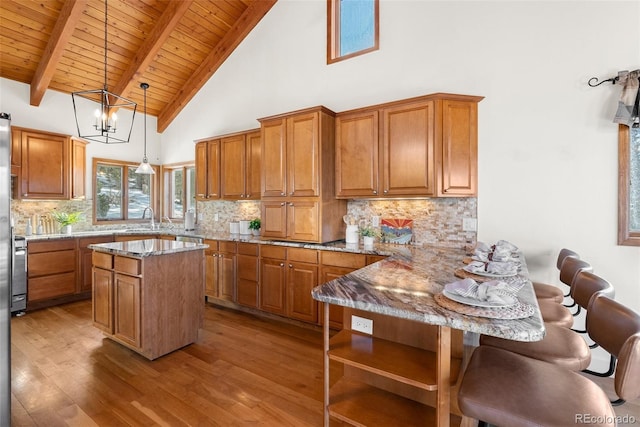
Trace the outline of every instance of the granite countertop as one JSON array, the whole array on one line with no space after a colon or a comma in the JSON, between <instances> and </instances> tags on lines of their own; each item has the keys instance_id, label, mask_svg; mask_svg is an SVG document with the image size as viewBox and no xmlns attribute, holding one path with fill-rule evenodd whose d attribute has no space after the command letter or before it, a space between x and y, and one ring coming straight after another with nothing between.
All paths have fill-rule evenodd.
<instances>
[{"instance_id":1,"label":"granite countertop","mask_svg":"<svg viewBox=\"0 0 640 427\"><path fill-rule=\"evenodd\" d=\"M115 242L96 244L92 244L87 247L95 251L108 253L118 255L138 257L157 256L189 251L203 250L209 247L208 245L196 243L157 239L147 239L143 240L138 240L119 242Z\"/></svg>"},{"instance_id":2,"label":"granite countertop","mask_svg":"<svg viewBox=\"0 0 640 427\"><path fill-rule=\"evenodd\" d=\"M321 285L312 290L312 296L319 301L416 321L436 325L448 326L457 329L521 341L537 341L544 337L545 330L524 260L521 254L522 268L518 275L504 280L526 281L516 296L520 301L535 306L534 314L528 318L516 320L491 319L463 314L449 310L441 306L435 301L434 296L442 292L445 285L460 279L454 275L454 271L463 266L462 260L466 255L464 250L438 248L434 247L402 247L395 249L393 256Z\"/></svg>"}]
</instances>

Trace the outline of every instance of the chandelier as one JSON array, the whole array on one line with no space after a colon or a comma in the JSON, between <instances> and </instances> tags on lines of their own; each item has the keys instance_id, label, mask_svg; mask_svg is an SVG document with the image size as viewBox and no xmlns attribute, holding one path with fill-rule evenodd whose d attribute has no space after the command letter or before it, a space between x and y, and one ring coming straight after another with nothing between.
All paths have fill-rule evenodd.
<instances>
[{"instance_id":1,"label":"chandelier","mask_svg":"<svg viewBox=\"0 0 640 427\"><path fill-rule=\"evenodd\" d=\"M104 85L102 89L73 92L72 97L77 128L79 137L89 140L107 144L122 143L128 143L131 135L137 104L130 100L108 91L107 80L107 31L108 25L107 0L105 0L104 43Z\"/></svg>"}]
</instances>

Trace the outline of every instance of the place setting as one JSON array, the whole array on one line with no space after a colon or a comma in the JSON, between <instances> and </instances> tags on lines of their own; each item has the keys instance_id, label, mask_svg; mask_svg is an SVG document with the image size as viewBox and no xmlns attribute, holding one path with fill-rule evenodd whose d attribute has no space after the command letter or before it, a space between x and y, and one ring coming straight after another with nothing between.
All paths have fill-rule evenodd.
<instances>
[{"instance_id":1,"label":"place setting","mask_svg":"<svg viewBox=\"0 0 640 427\"><path fill-rule=\"evenodd\" d=\"M464 314L475 316L500 319L517 319L529 317L534 314L534 307L530 304L521 302L516 295L527 281L518 276L521 269L521 262L518 255L518 247L507 241L501 240L492 245L479 241L473 254L463 260L464 266L455 270L453 275L462 279L445 285L442 293L436 295L435 299L438 304L448 309Z\"/></svg>"}]
</instances>

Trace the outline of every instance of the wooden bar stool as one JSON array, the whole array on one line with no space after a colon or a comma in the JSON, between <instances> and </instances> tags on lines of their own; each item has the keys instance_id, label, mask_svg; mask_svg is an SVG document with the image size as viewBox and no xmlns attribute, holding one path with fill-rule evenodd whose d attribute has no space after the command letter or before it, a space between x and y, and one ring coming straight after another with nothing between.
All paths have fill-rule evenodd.
<instances>
[{"instance_id":1,"label":"wooden bar stool","mask_svg":"<svg viewBox=\"0 0 640 427\"><path fill-rule=\"evenodd\" d=\"M481 345L475 350L463 375L458 394L459 408L465 416L500 426L518 427L523 426L531 427L535 426L560 427L579 424L588 424L592 426L616 426L616 416L609 397L599 386L586 377L557 365L527 357L496 347ZM640 316L632 310L605 296L595 294L589 308L591 319L598 319L598 329L604 334L596 334L599 344L617 356L618 364L614 381L615 391L619 398L628 400L640 398Z\"/></svg>"},{"instance_id":2,"label":"wooden bar stool","mask_svg":"<svg viewBox=\"0 0 640 427\"><path fill-rule=\"evenodd\" d=\"M533 282L534 291L537 299L550 299L558 303L562 303L568 294L565 295L561 289L556 286L537 282ZM570 257L580 259L579 255L575 252L571 250L564 248L559 252L556 263L557 269L560 271L565 258Z\"/></svg>"},{"instance_id":3,"label":"wooden bar stool","mask_svg":"<svg viewBox=\"0 0 640 427\"><path fill-rule=\"evenodd\" d=\"M553 324L545 323L546 334L542 340L534 342L523 342L505 339L484 335L480 337L480 345L487 345L503 349L536 359L552 363L573 371L582 371L589 367L591 360L591 350L583 336L570 329ZM614 288L609 282L587 271L580 271L573 280L572 287L572 292L579 296L580 301L584 299L591 300L592 296L598 293L613 299L614 293Z\"/></svg>"}]
</instances>

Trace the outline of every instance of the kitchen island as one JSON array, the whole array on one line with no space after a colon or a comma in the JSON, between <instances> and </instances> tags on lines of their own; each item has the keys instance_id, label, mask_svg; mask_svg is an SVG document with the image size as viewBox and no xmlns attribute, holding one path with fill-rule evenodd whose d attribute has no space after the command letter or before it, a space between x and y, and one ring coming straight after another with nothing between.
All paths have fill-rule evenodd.
<instances>
[{"instance_id":1,"label":"kitchen island","mask_svg":"<svg viewBox=\"0 0 640 427\"><path fill-rule=\"evenodd\" d=\"M336 334L331 334L325 322L324 329L325 387L325 426L329 425L329 417L357 425L424 425L435 426L464 425L471 420L461 418L456 399L457 385L464 364L479 333L520 341L537 341L544 337L544 327L523 256L520 273L504 281L519 281L522 286L517 296L523 307L528 307L530 315L522 317L512 312L513 319L493 319L456 311L440 300L444 286L459 279L455 274L464 264L465 250L428 247L398 248L390 257L314 288L312 294L315 299L324 303L324 313L328 316L330 304L344 307L344 329ZM371 335L357 331L366 328L367 320L372 320ZM353 314L361 318L352 323Z\"/></svg>"},{"instance_id":2,"label":"kitchen island","mask_svg":"<svg viewBox=\"0 0 640 427\"><path fill-rule=\"evenodd\" d=\"M203 322L204 306L204 251L208 246L204 244L155 239L129 241L94 244L88 247L92 249L93 277L92 308L93 324L104 332L107 337L152 360L192 343L196 341Z\"/></svg>"}]
</instances>

